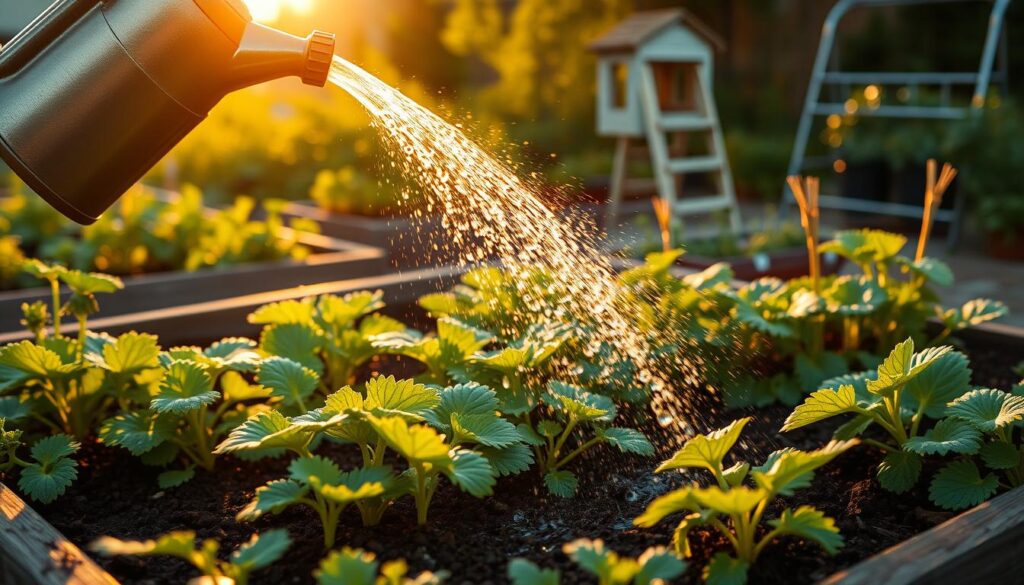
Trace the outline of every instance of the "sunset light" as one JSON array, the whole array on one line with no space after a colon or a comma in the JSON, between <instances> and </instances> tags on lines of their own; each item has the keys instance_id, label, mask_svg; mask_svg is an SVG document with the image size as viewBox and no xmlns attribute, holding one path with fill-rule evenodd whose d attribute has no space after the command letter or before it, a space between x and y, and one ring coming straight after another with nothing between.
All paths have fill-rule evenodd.
<instances>
[{"instance_id":1,"label":"sunset light","mask_svg":"<svg viewBox=\"0 0 1024 585\"><path fill-rule=\"evenodd\" d=\"M313 0L245 0L255 21L270 22L279 18L284 11L290 11L305 14L312 10Z\"/></svg>"}]
</instances>

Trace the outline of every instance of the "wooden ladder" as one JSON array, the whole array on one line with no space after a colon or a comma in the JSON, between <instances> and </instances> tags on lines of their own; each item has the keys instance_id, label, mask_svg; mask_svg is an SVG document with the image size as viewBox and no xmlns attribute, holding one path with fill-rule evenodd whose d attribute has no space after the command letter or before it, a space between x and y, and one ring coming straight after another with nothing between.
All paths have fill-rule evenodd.
<instances>
[{"instance_id":1,"label":"wooden ladder","mask_svg":"<svg viewBox=\"0 0 1024 585\"><path fill-rule=\"evenodd\" d=\"M647 143L653 167L654 180L659 196L668 201L674 216L700 215L727 210L731 227L738 235L742 228L731 171L726 154L724 139L711 87L711 81L707 64L699 62L693 63L694 109L680 112L662 111L653 63L647 61L642 65L641 104L644 118ZM617 218L624 196L631 186L643 184L641 180L628 178L628 169L633 138L621 136L618 140L614 159L609 201L605 225L611 227ZM705 133L708 155L672 157L668 136L672 133L680 133L685 143L688 133ZM695 197L682 197L680 185L685 174L718 174L716 185L719 193Z\"/></svg>"}]
</instances>

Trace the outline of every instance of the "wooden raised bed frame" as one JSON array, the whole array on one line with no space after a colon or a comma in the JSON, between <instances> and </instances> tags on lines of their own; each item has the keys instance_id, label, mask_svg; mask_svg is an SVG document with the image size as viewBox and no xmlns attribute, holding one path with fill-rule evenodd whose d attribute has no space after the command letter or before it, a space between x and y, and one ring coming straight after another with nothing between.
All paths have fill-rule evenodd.
<instances>
[{"instance_id":1,"label":"wooden raised bed frame","mask_svg":"<svg viewBox=\"0 0 1024 585\"><path fill-rule=\"evenodd\" d=\"M1006 577L1024 570L1024 486L1004 493L935 527L821 581L828 585L904 585L930 583L982 583L1006 581ZM235 335L255 334L256 327L245 323L245 314L266 303L324 294L340 294L369 289L382 289L386 302L395 305L411 302L420 295L452 285L464 271L459 267L441 267L413 272L331 282L191 305L94 320L92 328L116 334L135 329L157 334L164 345ZM0 483L0 582L30 585L116 585L116 581L94 563L4 485ZM1024 329L988 324L958 333L966 342L996 343L1015 348L1024 348ZM0 334L0 345L28 337L27 333Z\"/></svg>"},{"instance_id":2,"label":"wooden raised bed frame","mask_svg":"<svg viewBox=\"0 0 1024 585\"><path fill-rule=\"evenodd\" d=\"M303 261L283 260L239 265L220 268L214 267L191 272L170 272L124 277L125 289L112 295L100 295L100 312L96 317L103 318L176 307L321 282L378 275L388 270L384 250L316 234L299 233L300 243L310 247L313 253ZM46 287L0 292L0 334L21 331L22 303L38 301L50 302L50 291ZM61 292L66 299L66 288Z\"/></svg>"}]
</instances>

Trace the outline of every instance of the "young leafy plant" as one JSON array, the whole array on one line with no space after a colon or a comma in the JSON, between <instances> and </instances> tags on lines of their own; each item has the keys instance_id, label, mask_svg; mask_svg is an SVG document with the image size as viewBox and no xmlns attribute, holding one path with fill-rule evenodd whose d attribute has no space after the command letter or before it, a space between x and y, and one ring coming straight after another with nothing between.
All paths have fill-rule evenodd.
<instances>
[{"instance_id":1,"label":"young leafy plant","mask_svg":"<svg viewBox=\"0 0 1024 585\"><path fill-rule=\"evenodd\" d=\"M44 328L49 313L41 303L23 306L26 324L34 334L35 341L24 341L0 347L0 394L7 394L0 401L0 411L10 419L32 418L44 424L53 432L65 432L77 438L86 438L113 407L126 408L133 400L148 400L148 388L159 368L157 361L159 347L154 336L129 332L117 338L85 332L76 339L55 335L49 338ZM55 315L62 311L58 305Z\"/></svg>"},{"instance_id":2,"label":"young leafy plant","mask_svg":"<svg viewBox=\"0 0 1024 585\"><path fill-rule=\"evenodd\" d=\"M407 493L415 497L418 523L425 524L430 503L443 475L462 489L477 497L489 495L495 482L495 468L482 453L459 446L465 444L487 446L508 443L507 448L520 439L499 428L501 420L492 412L490 421L481 416L483 412L463 402L459 398L483 399L482 395L454 393L443 402L438 390L411 381L380 377L367 381L365 396L348 386L328 396L324 407L290 419L277 412L261 413L251 418L232 432L218 448L217 453L262 451L285 448L299 456L290 469L290 478L270 482L257 490L256 498L238 515L241 520L253 519L266 512L276 513L292 505L306 505L315 509L323 521L326 547L332 546L340 512L349 504L357 505L365 525L375 525L393 500ZM358 446L363 459L363 468L343 473L333 462L312 455L309 447L323 435ZM438 425L459 421L459 413L468 413L451 440L424 422L429 420ZM407 469L399 475L383 463L389 449L406 461Z\"/></svg>"},{"instance_id":3,"label":"young leafy plant","mask_svg":"<svg viewBox=\"0 0 1024 585\"><path fill-rule=\"evenodd\" d=\"M315 576L319 585L439 585L448 577L445 572L436 573L424 572L414 578L407 577L408 567L404 560L390 561L381 565L374 554L362 550L346 547L341 550L332 552L322 560Z\"/></svg>"},{"instance_id":4,"label":"young leafy plant","mask_svg":"<svg viewBox=\"0 0 1024 585\"><path fill-rule=\"evenodd\" d=\"M214 447L219 439L256 412L266 408L266 403L275 397L275 390L246 382L241 373L250 373L262 367L253 341L242 338L226 338L204 350L196 347L174 348L160 355L161 377L156 390L148 399L148 409L127 410L105 421L100 430L101 442L125 448L148 464L165 466L181 459L185 467L161 473L158 479L162 488L175 487L190 480L194 475L196 466L212 471L215 464Z\"/></svg>"},{"instance_id":5,"label":"young leafy plant","mask_svg":"<svg viewBox=\"0 0 1024 585\"><path fill-rule=\"evenodd\" d=\"M446 385L451 381L453 370L464 366L470 358L493 340L493 336L487 332L468 325L453 318L444 317L437 320L437 330L435 335L426 335L414 330L396 331L375 336L372 341L374 347L386 353L405 356L420 362L426 367L426 372L417 378L420 382L441 385Z\"/></svg>"},{"instance_id":6,"label":"young leafy plant","mask_svg":"<svg viewBox=\"0 0 1024 585\"><path fill-rule=\"evenodd\" d=\"M686 563L680 557L663 547L654 547L648 549L636 559L620 557L616 552L607 550L602 540L581 539L563 545L563 551L585 571L597 577L599 585L656 585L669 582L683 574L686 569ZM561 585L561 576L558 570L542 569L528 560L518 558L512 560L508 567L508 576L514 585Z\"/></svg>"},{"instance_id":7,"label":"young leafy plant","mask_svg":"<svg viewBox=\"0 0 1024 585\"><path fill-rule=\"evenodd\" d=\"M906 492L918 482L925 455L954 453L967 454L976 451L980 444L980 434L965 421L954 418L944 418L948 413L948 404L969 391L970 373L967 357L949 347L929 348L916 353L913 339L908 339L896 346L875 371L841 377L825 383L825 387L812 393L788 417L782 430L788 431L844 414L853 414L854 418L838 429L836 437L847 438L862 434L870 425L877 425L889 435L886 443L867 438L863 441L882 450L887 454L879 466L878 479L884 489L898 493ZM924 432L925 419L939 420L936 425Z\"/></svg>"},{"instance_id":8,"label":"young leafy plant","mask_svg":"<svg viewBox=\"0 0 1024 585\"><path fill-rule=\"evenodd\" d=\"M379 335L400 333L406 331L405 324L376 312L383 308L382 292L361 291L341 297L332 295L298 301L285 301L264 306L248 316L248 322L264 326L260 339L260 350L267 355L288 358L313 371L320 379L319 389L325 396L337 388L355 383L357 369L379 353L372 340Z\"/></svg>"},{"instance_id":9,"label":"young leafy plant","mask_svg":"<svg viewBox=\"0 0 1024 585\"><path fill-rule=\"evenodd\" d=\"M634 522L637 526L652 527L670 515L685 513L675 532L672 543L675 551L683 557L690 557L689 532L700 525L717 529L731 544L734 553L717 552L703 571L705 582L745 584L750 568L764 549L778 536L791 535L820 544L829 554L834 554L844 543L833 520L811 506L783 509L778 517L767 522L771 528L759 536L759 530L768 507L780 496L788 496L810 484L815 470L856 444L856 440L831 442L823 448L808 452L788 448L771 453L760 466L753 467L747 462L739 460L727 468L724 462L750 418L743 418L713 432L693 437L670 459L657 468L657 472L689 468L705 469L713 475L715 483L707 488L695 483L656 498Z\"/></svg>"},{"instance_id":10,"label":"young leafy plant","mask_svg":"<svg viewBox=\"0 0 1024 585\"><path fill-rule=\"evenodd\" d=\"M151 556L164 555L180 558L193 565L207 581L201 581L209 585L228 583L239 585L248 585L250 573L267 567L278 561L291 545L291 540L286 530L277 529L254 535L251 539L232 553L227 561L218 560L219 543L213 539L204 540L197 549L195 542L196 534L191 531L179 531L166 534L155 540L137 541L125 541L107 536L94 541L89 549L104 556Z\"/></svg>"},{"instance_id":11,"label":"young leafy plant","mask_svg":"<svg viewBox=\"0 0 1024 585\"><path fill-rule=\"evenodd\" d=\"M7 473L20 468L19 488L33 500L46 504L52 502L65 492L77 477L77 462L70 457L79 449L79 444L66 435L52 435L36 441L30 449L31 461L22 460L17 454L17 450L22 446L22 431L17 429L6 430L6 420L0 417L0 471Z\"/></svg>"},{"instance_id":12,"label":"young leafy plant","mask_svg":"<svg viewBox=\"0 0 1024 585\"><path fill-rule=\"evenodd\" d=\"M1000 487L1015 488L1024 485L1024 441L1018 429L1024 417L1024 396L993 389L974 389L949 403L947 412L949 416L938 423L931 431L930 451L941 454L937 438L947 438L947 443L955 440L973 447L949 451L959 453L962 457L949 462L934 475L929 488L930 499L938 506L954 510L964 509L981 503L993 495ZM937 436L946 432L939 427L961 429L958 437ZM977 460L981 462L981 468L991 470L983 475Z\"/></svg>"}]
</instances>

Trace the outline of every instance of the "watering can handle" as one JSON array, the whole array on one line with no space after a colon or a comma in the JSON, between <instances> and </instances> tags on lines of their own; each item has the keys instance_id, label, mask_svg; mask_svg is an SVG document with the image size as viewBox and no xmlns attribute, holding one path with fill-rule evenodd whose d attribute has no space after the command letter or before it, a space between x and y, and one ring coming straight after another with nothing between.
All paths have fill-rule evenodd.
<instances>
[{"instance_id":1,"label":"watering can handle","mask_svg":"<svg viewBox=\"0 0 1024 585\"><path fill-rule=\"evenodd\" d=\"M0 50L0 77L5 77L16 72L47 46L52 41L59 36L92 8L105 0L57 0Z\"/></svg>"}]
</instances>

